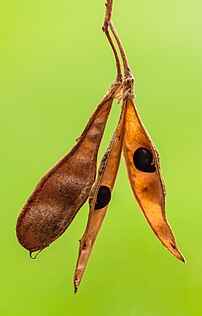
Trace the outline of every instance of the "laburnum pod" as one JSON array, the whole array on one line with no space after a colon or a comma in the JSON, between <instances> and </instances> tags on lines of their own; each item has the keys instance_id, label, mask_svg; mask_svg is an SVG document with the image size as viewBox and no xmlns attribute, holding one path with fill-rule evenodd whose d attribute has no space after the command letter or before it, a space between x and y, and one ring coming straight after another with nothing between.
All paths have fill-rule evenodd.
<instances>
[{"instance_id":1,"label":"laburnum pod","mask_svg":"<svg viewBox=\"0 0 202 316\"><path fill-rule=\"evenodd\" d=\"M89 198L89 202L90 208L88 221L86 229L82 238L80 241L80 245L78 258L74 276L74 288L76 293L84 272L95 241L104 219L107 211L108 205L110 201L112 192L117 174L119 166L122 149L123 133L125 114L125 108L123 104L120 118L116 129L114 133L108 148L105 153L101 161L97 179L92 188Z\"/></svg>"},{"instance_id":2,"label":"laburnum pod","mask_svg":"<svg viewBox=\"0 0 202 316\"><path fill-rule=\"evenodd\" d=\"M177 247L173 233L169 224L166 218L165 207L165 186L160 171L160 166L159 155L140 119L137 110L134 105L133 101L129 98L126 104L126 110L124 134L123 147L124 154L127 171L133 193L150 226L163 245L176 257L182 261L185 262L184 258Z\"/></svg>"},{"instance_id":3,"label":"laburnum pod","mask_svg":"<svg viewBox=\"0 0 202 316\"><path fill-rule=\"evenodd\" d=\"M110 88L101 102L97 107L95 111L90 118L88 124L75 145L69 153L68 153L47 172L42 178L27 201L18 217L16 229L18 239L21 245L31 252L42 250L59 237L68 227L81 207L87 199L96 176L97 154L114 98L120 83L116 82L110 86Z\"/></svg>"}]
</instances>

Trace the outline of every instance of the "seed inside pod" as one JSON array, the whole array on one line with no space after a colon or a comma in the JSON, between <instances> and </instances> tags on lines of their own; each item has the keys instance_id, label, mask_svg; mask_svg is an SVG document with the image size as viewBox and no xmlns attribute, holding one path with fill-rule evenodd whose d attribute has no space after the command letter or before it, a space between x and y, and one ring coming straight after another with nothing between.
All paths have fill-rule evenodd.
<instances>
[{"instance_id":1,"label":"seed inside pod","mask_svg":"<svg viewBox=\"0 0 202 316\"><path fill-rule=\"evenodd\" d=\"M133 159L134 164L137 170L144 172L152 173L156 171L156 168L154 164L152 164L153 156L151 152L146 148L142 147L140 147L134 152Z\"/></svg>"},{"instance_id":2,"label":"seed inside pod","mask_svg":"<svg viewBox=\"0 0 202 316\"><path fill-rule=\"evenodd\" d=\"M111 192L109 188L110 187L105 186L101 186L99 189L97 197L97 200L95 204L95 210L98 210L103 208L110 202L111 196Z\"/></svg>"}]
</instances>

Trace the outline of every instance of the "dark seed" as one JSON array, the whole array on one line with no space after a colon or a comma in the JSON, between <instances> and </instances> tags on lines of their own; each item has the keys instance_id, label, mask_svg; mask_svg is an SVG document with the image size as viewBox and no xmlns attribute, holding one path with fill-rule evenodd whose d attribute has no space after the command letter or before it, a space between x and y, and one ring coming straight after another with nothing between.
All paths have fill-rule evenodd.
<instances>
[{"instance_id":1,"label":"dark seed","mask_svg":"<svg viewBox=\"0 0 202 316\"><path fill-rule=\"evenodd\" d=\"M108 204L110 201L111 197L111 193L109 187L105 186L101 186L99 189L97 196L97 200L95 206L95 210L98 210L103 208L108 205Z\"/></svg>"},{"instance_id":2,"label":"dark seed","mask_svg":"<svg viewBox=\"0 0 202 316\"><path fill-rule=\"evenodd\" d=\"M133 159L134 164L137 170L144 172L152 173L156 171L156 168L154 164L152 164L153 159L153 155L152 154L147 148L141 147L134 152Z\"/></svg>"}]
</instances>

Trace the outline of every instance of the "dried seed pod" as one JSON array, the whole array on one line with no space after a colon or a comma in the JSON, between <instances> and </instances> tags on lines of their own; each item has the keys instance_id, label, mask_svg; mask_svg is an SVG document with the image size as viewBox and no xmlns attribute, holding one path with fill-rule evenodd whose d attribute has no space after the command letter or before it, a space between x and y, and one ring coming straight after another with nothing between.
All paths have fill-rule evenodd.
<instances>
[{"instance_id":1,"label":"dried seed pod","mask_svg":"<svg viewBox=\"0 0 202 316\"><path fill-rule=\"evenodd\" d=\"M92 188L89 199L90 210L89 215L87 226L84 234L80 242L79 254L74 277L74 287L76 292L80 283L88 261L91 252L98 233L101 227L103 221L106 214L109 202L111 197L111 193L113 189L119 166L122 148L123 134L125 111L123 106L118 125L107 150L102 159L99 170L97 179Z\"/></svg>"},{"instance_id":2,"label":"dried seed pod","mask_svg":"<svg viewBox=\"0 0 202 316\"><path fill-rule=\"evenodd\" d=\"M92 115L85 129L75 145L70 152L63 157L56 165L51 168L39 182L23 208L18 218L16 230L18 239L22 246L31 252L43 249L60 236L65 231L72 221L77 213L88 197L90 190L95 179L96 174L97 154L115 94L121 83L115 82L110 88L102 101L98 106Z\"/></svg>"},{"instance_id":3,"label":"dried seed pod","mask_svg":"<svg viewBox=\"0 0 202 316\"><path fill-rule=\"evenodd\" d=\"M128 99L126 106L125 131L124 134L123 146L125 161L130 182L134 195L148 222L154 232L163 244L174 256L183 261L185 260L177 247L173 233L166 219L165 206L165 186L160 173L159 155L139 117L136 109L131 99Z\"/></svg>"}]
</instances>

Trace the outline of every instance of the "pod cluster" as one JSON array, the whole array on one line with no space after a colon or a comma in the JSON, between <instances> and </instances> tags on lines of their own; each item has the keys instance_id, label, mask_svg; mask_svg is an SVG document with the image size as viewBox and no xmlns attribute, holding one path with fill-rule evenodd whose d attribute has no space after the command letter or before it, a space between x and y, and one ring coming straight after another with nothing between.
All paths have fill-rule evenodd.
<instances>
[{"instance_id":1,"label":"pod cluster","mask_svg":"<svg viewBox=\"0 0 202 316\"><path fill-rule=\"evenodd\" d=\"M159 155L139 116L133 100L134 88L133 76L128 64L125 52L111 19L113 0L106 0L106 11L103 29L113 50L117 68L117 79L109 88L105 96L91 116L85 128L74 147L49 170L41 179L23 207L18 218L16 228L17 237L21 245L31 253L46 248L67 229L84 203L89 199L89 215L85 231L80 241L79 251L74 276L74 287L76 292L82 279L86 266L112 197L113 190L119 167L122 151L124 156L128 177L134 196L149 225L157 237L172 254L180 260L185 261L176 244L174 235L166 218L165 203L165 186L160 172ZM97 158L100 145L113 102L116 97L122 103L119 120L108 147L101 161L100 166L97 173ZM108 31L109 27L117 43L122 58L124 69L124 76L122 76L120 63L116 49Z\"/></svg>"}]
</instances>

